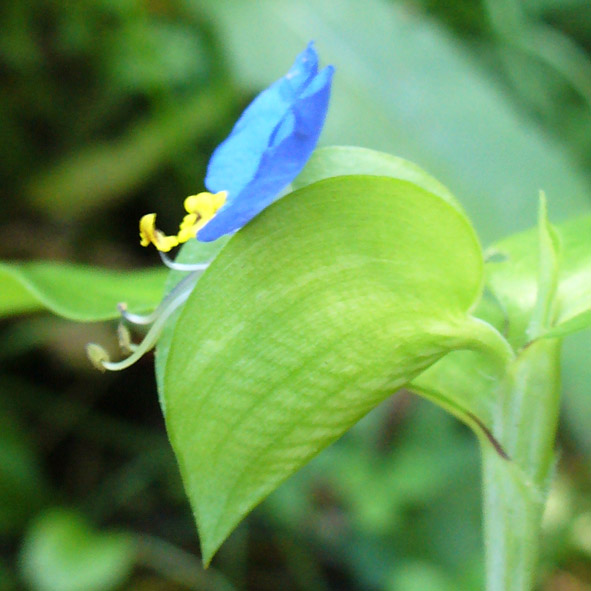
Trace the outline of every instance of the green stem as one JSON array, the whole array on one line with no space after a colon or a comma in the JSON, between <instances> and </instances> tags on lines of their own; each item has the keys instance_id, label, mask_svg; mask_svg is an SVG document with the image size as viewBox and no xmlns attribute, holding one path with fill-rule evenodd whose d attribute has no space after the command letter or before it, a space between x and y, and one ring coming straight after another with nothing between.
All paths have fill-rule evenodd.
<instances>
[{"instance_id":1,"label":"green stem","mask_svg":"<svg viewBox=\"0 0 591 591\"><path fill-rule=\"evenodd\" d=\"M510 458L505 460L487 441L482 440L483 460L484 517L487 581L487 591L531 591L534 584L542 516L554 463L554 446L559 410L559 363L560 341L551 339L541 339L532 343L520 353L509 369L496 394L496 406L493 418L492 432Z\"/></svg>"}]
</instances>

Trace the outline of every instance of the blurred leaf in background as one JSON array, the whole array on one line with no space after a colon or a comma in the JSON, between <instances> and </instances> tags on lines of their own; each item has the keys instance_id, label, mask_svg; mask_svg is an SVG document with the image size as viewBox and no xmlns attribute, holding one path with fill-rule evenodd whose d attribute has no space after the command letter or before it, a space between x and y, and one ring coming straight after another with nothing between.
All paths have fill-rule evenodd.
<instances>
[{"instance_id":1,"label":"blurred leaf in background","mask_svg":"<svg viewBox=\"0 0 591 591\"><path fill-rule=\"evenodd\" d=\"M0 5L0 198L4 207L0 228L0 259L40 259L99 265L120 272L158 263L156 257L137 248L137 219L145 211L157 211L164 230L174 227L186 195L201 190L205 163L250 97L281 74L310 39L314 39L324 62L336 64L337 72L324 144L357 144L413 160L450 188L465 206L485 245L535 224L538 189L547 191L552 222L588 210L591 196L591 124L590 103L591 7L585 0L331 0L225 0L80 0L76 3L36 0ZM389 400L270 497L229 540L214 563L213 576L204 578L197 561L197 537L163 428L150 359L120 375L97 376L75 352L115 328L110 325L73 325L32 314L33 302L26 317L0 324L0 589L35 589L36 582L17 567L20 550L52 506L75 507L74 522L88 522L101 533L116 528L142 539L129 579L119 579L119 589L287 589L479 590L482 586L478 454L471 433L441 411L404 393ZM547 521L548 541L544 558L544 590L584 589L591 584L591 553L584 543L590 495L591 343L588 332L568 341L565 348L565 419L561 433L562 459ZM69 555L64 568L81 568L83 560ZM53 555L54 569L64 559Z\"/></svg>"},{"instance_id":2,"label":"blurred leaf in background","mask_svg":"<svg viewBox=\"0 0 591 591\"><path fill-rule=\"evenodd\" d=\"M0 535L6 535L19 531L32 513L41 508L49 492L37 458L34 449L18 421L16 416L8 410L7 405L3 403L0 417Z\"/></svg>"},{"instance_id":3,"label":"blurred leaf in background","mask_svg":"<svg viewBox=\"0 0 591 591\"><path fill-rule=\"evenodd\" d=\"M21 566L24 578L32 588L38 591L109 591L120 586L129 574L134 562L134 542L128 534L111 532L99 533L91 530L83 518L75 512L54 508L38 516L27 532L21 553Z\"/></svg>"}]
</instances>

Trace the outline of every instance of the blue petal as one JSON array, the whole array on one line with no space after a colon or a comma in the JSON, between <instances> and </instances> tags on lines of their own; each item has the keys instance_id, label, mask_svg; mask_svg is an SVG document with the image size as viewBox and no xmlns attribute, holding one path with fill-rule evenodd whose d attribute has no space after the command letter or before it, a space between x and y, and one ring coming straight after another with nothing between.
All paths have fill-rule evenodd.
<instances>
[{"instance_id":1,"label":"blue petal","mask_svg":"<svg viewBox=\"0 0 591 591\"><path fill-rule=\"evenodd\" d=\"M293 102L310 83L317 74L318 66L318 57L312 42L298 57L287 74L257 96L242 114L229 135L215 150L209 162L205 182L207 189L212 192L228 191L230 198L242 190L255 176L261 156L268 146L272 135L277 126L285 117L291 108Z\"/></svg>"},{"instance_id":2,"label":"blue petal","mask_svg":"<svg viewBox=\"0 0 591 591\"><path fill-rule=\"evenodd\" d=\"M235 195L230 194L226 203L211 221L198 232L198 241L212 241L225 234L238 230L272 202L283 188L293 180L305 165L316 145L326 116L330 95L332 77L334 70L330 65L312 78L307 86L301 87L301 94L291 103L283 116L267 136L267 147L258 157L252 177Z\"/></svg>"}]
</instances>

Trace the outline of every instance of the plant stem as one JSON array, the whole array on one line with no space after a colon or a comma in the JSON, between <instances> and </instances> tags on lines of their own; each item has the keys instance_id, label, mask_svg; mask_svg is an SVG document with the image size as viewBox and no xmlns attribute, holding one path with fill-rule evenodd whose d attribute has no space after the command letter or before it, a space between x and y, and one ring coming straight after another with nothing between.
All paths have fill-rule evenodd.
<instances>
[{"instance_id":1,"label":"plant stem","mask_svg":"<svg viewBox=\"0 0 591 591\"><path fill-rule=\"evenodd\" d=\"M523 349L511 365L497 392L492 432L510 458L505 460L484 438L481 443L483 455L484 529L486 551L487 591L531 591L534 584L542 516L554 463L554 446L559 410L560 381L559 376L560 341L554 339L539 339Z\"/></svg>"}]
</instances>

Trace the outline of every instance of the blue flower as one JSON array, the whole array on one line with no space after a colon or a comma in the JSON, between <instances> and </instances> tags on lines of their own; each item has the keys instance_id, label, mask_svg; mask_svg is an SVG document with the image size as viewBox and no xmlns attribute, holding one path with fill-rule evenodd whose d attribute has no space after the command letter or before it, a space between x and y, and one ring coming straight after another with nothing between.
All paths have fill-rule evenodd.
<instances>
[{"instance_id":1,"label":"blue flower","mask_svg":"<svg viewBox=\"0 0 591 591\"><path fill-rule=\"evenodd\" d=\"M178 244L196 236L198 240L208 242L239 229L275 200L279 194L301 171L315 148L326 116L330 95L333 67L329 66L318 72L318 56L312 43L298 56L289 72L256 97L240 117L228 137L215 150L209 162L205 182L208 192L191 196L184 201L187 212L177 236L166 236L155 228L155 214L148 214L140 221L140 233L143 245L154 244L158 249L166 252Z\"/></svg>"},{"instance_id":2,"label":"blue flower","mask_svg":"<svg viewBox=\"0 0 591 591\"><path fill-rule=\"evenodd\" d=\"M97 344L88 344L87 351L90 359L96 367L102 370L121 370L133 364L154 346L167 320L188 298L201 272L208 265L175 263L162 254L192 238L207 242L238 230L276 199L280 193L300 172L308 160L317 143L327 112L334 69L331 65L318 72L318 57L312 42L296 59L294 64L287 74L260 94L241 115L227 139L218 146L209 161L205 183L208 191L186 197L184 205L187 212L176 235L168 236L155 227L155 213L144 215L140 221L141 245L153 244L160 251L163 260L170 268L191 272L168 293L155 311L146 316L128 313L125 304L119 304L122 319L132 324L152 325L139 345L132 345L129 334L124 324L120 324L119 337L122 347L133 351L128 357L118 362L111 361L106 351Z\"/></svg>"}]
</instances>

